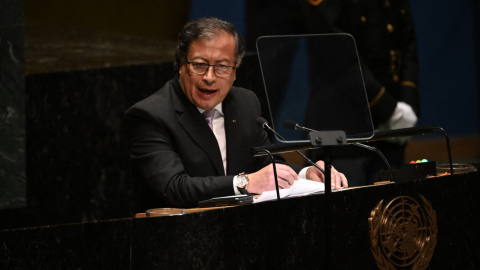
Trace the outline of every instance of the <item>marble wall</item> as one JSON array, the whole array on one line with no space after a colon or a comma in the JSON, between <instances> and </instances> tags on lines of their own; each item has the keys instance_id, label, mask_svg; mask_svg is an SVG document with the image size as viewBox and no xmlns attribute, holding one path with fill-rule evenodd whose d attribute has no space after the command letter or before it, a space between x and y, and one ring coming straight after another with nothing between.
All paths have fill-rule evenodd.
<instances>
[{"instance_id":1,"label":"marble wall","mask_svg":"<svg viewBox=\"0 0 480 270\"><path fill-rule=\"evenodd\" d=\"M9 0L7 1L0 1L0 212L3 210L13 211L13 209L23 208L26 204L25 153L25 125L24 92L25 61L24 56L24 1Z\"/></svg>"},{"instance_id":2,"label":"marble wall","mask_svg":"<svg viewBox=\"0 0 480 270\"><path fill-rule=\"evenodd\" d=\"M85 2L41 1L5 0L0 3L0 229L6 229L98 220L133 216L135 204L128 165L128 151L122 131L122 121L125 110L135 102L154 92L173 76L172 62L175 45L174 39L188 14L188 0L171 3L146 3L140 4L121 1L115 5L101 3L95 7L95 15L88 9L83 9ZM125 13L136 20L125 20ZM170 27L163 27L167 22Z\"/></svg>"}]
</instances>

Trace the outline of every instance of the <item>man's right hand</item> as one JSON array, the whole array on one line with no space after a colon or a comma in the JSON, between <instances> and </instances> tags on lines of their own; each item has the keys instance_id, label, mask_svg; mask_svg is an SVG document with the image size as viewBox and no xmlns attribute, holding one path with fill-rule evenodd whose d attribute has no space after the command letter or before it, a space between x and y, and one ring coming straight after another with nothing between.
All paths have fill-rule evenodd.
<instances>
[{"instance_id":1,"label":"man's right hand","mask_svg":"<svg viewBox=\"0 0 480 270\"><path fill-rule=\"evenodd\" d=\"M248 193L259 194L263 193L265 191L275 190L276 189L274 176L273 165L271 164L254 173L248 175L249 183L247 189ZM286 165L282 164L276 164L276 168L278 180L279 189L287 189L294 184L294 181L299 179L297 173L293 169Z\"/></svg>"}]
</instances>

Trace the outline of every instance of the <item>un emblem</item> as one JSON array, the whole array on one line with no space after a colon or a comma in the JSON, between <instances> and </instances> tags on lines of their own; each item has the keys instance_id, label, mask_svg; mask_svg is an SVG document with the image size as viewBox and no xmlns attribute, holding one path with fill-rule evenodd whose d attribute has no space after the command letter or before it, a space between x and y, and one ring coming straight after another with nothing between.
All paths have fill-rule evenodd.
<instances>
[{"instance_id":1,"label":"un emblem","mask_svg":"<svg viewBox=\"0 0 480 270\"><path fill-rule=\"evenodd\" d=\"M382 270L392 270L398 267L406 267L411 266L411 269L426 269L433 255L436 244L437 235L436 214L431 205L424 197L420 195L423 202L423 206L410 197L404 196L398 197L389 202L387 206L383 208L383 199L372 211L369 220L372 251L378 266Z\"/></svg>"},{"instance_id":2,"label":"un emblem","mask_svg":"<svg viewBox=\"0 0 480 270\"><path fill-rule=\"evenodd\" d=\"M318 6L323 0L308 0L309 3L314 6Z\"/></svg>"}]
</instances>

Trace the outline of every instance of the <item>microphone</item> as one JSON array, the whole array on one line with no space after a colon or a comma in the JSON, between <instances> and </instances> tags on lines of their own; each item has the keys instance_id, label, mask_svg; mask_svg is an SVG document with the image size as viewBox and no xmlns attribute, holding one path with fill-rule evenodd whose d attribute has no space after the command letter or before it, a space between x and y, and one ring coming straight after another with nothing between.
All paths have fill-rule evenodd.
<instances>
[{"instance_id":1,"label":"microphone","mask_svg":"<svg viewBox=\"0 0 480 270\"><path fill-rule=\"evenodd\" d=\"M393 181L393 175L390 164L383 154L382 155L381 151L374 147L365 145L357 142L356 141L353 145L373 151L380 155L387 167L391 177L391 181ZM291 120L285 120L283 124L285 128L294 130L298 130L298 129L312 132L316 131L299 125L295 122Z\"/></svg>"},{"instance_id":2,"label":"microphone","mask_svg":"<svg viewBox=\"0 0 480 270\"><path fill-rule=\"evenodd\" d=\"M267 128L271 129L276 135L276 132L268 126L268 121L262 117L258 117L255 121L256 121L257 125L261 126L263 128L267 127ZM281 137L281 136L277 134L277 135Z\"/></svg>"},{"instance_id":3,"label":"microphone","mask_svg":"<svg viewBox=\"0 0 480 270\"><path fill-rule=\"evenodd\" d=\"M263 128L267 128L268 129L278 136L280 138L285 141L287 140L268 125L268 121L261 117L259 117L256 119L256 123ZM321 171L324 175L325 173L325 171L320 167L300 152L297 149L295 152L304 158L307 162L307 163Z\"/></svg>"},{"instance_id":4,"label":"microphone","mask_svg":"<svg viewBox=\"0 0 480 270\"><path fill-rule=\"evenodd\" d=\"M258 117L256 120L256 123L263 128L266 128L270 130L279 137L283 140L285 140L285 138L284 138L272 128L268 125L268 121L262 117Z\"/></svg>"},{"instance_id":5,"label":"microphone","mask_svg":"<svg viewBox=\"0 0 480 270\"><path fill-rule=\"evenodd\" d=\"M283 124L285 128L292 130L297 130L297 126L298 127L300 126L295 122L291 120L285 120Z\"/></svg>"},{"instance_id":6,"label":"microphone","mask_svg":"<svg viewBox=\"0 0 480 270\"><path fill-rule=\"evenodd\" d=\"M314 132L316 131L305 127L299 126L295 121L289 120L285 120L283 124L285 128L292 130L298 130L298 129Z\"/></svg>"}]
</instances>

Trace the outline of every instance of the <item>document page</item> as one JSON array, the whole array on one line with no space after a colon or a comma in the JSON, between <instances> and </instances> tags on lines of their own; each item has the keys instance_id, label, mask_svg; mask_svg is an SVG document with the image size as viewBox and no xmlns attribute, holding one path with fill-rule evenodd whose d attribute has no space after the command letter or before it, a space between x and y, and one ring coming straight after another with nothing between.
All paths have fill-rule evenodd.
<instances>
[{"instance_id":1,"label":"document page","mask_svg":"<svg viewBox=\"0 0 480 270\"><path fill-rule=\"evenodd\" d=\"M322 183L305 179L300 179L295 181L294 185L293 185L288 189L279 189L280 198L291 197L297 197L314 193L319 193L324 192L325 188L324 182ZM261 194L259 198L254 198L254 203L255 203L277 199L276 190L266 191Z\"/></svg>"}]
</instances>

